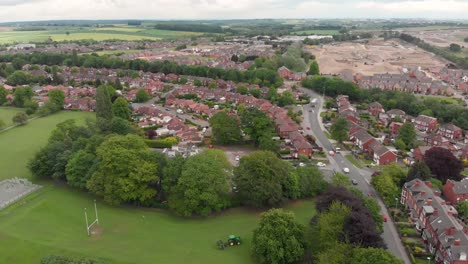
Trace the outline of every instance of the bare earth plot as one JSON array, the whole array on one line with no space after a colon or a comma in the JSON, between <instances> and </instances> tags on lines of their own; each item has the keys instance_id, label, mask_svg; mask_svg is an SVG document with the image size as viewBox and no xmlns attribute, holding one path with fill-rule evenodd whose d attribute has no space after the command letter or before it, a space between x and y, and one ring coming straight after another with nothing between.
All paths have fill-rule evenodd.
<instances>
[{"instance_id":1,"label":"bare earth plot","mask_svg":"<svg viewBox=\"0 0 468 264\"><path fill-rule=\"evenodd\" d=\"M23 179L14 178L9 180L0 181L0 209L1 209L16 201L25 196L40 188L40 186L33 184L27 180Z\"/></svg>"},{"instance_id":2,"label":"bare earth plot","mask_svg":"<svg viewBox=\"0 0 468 264\"><path fill-rule=\"evenodd\" d=\"M413 45L394 39L385 41L382 39L377 39L364 43L347 42L336 44L329 44L315 47L310 50L315 55L320 66L320 70L322 74L338 74L346 72L352 72L353 74L360 73L364 75L371 75L379 73L401 73L401 69L410 67L433 68L440 68L444 67L447 61L423 50Z\"/></svg>"},{"instance_id":3,"label":"bare earth plot","mask_svg":"<svg viewBox=\"0 0 468 264\"><path fill-rule=\"evenodd\" d=\"M464 46L468 46L464 41L464 38L468 37L468 28L452 28L454 29L434 30L416 30L418 29L411 30L407 30L403 33L406 33L419 38L432 45L442 47L448 47L451 43L455 43Z\"/></svg>"}]
</instances>

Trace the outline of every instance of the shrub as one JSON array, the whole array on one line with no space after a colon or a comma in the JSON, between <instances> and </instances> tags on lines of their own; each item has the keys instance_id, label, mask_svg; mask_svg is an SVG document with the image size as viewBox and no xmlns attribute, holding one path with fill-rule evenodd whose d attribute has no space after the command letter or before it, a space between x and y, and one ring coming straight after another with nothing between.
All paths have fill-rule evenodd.
<instances>
[{"instance_id":1,"label":"shrub","mask_svg":"<svg viewBox=\"0 0 468 264\"><path fill-rule=\"evenodd\" d=\"M146 145L151 148L171 148L173 145L178 144L178 139L174 137L168 137L163 139L149 140L145 140Z\"/></svg>"}]
</instances>

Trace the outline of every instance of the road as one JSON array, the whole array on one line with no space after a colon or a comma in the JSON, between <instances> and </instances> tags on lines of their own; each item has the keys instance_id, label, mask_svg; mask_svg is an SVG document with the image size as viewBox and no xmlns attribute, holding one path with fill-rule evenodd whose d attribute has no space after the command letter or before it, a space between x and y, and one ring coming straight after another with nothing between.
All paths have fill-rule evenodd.
<instances>
[{"instance_id":1,"label":"road","mask_svg":"<svg viewBox=\"0 0 468 264\"><path fill-rule=\"evenodd\" d=\"M311 90L300 88L302 92L310 96L310 98L317 98L317 102L314 108L309 105L303 105L304 121L304 127L310 127L310 130L306 129L304 131L314 136L318 145L325 149L323 150L327 152L335 148L324 133L324 128L319 115L324 103L323 98L319 95ZM336 171L343 171L343 168L350 168L349 177L357 181L357 188L361 190L364 194L372 194L377 197L376 192L370 184L370 181L372 172L365 169L360 169L356 167L341 154L336 154L332 157L329 157L331 167ZM399 237L394 224L390 218L388 218L388 222L384 222L384 230L382 237L387 245L389 251L401 259L406 263L411 263ZM382 210L382 215L389 215L387 210L381 199L377 198Z\"/></svg>"}]
</instances>

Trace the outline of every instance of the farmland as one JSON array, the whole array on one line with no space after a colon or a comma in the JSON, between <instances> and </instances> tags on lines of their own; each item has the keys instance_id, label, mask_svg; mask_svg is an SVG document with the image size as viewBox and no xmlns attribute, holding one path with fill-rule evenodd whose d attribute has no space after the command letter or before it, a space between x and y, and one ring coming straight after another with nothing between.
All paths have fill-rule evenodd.
<instances>
[{"instance_id":1,"label":"farmland","mask_svg":"<svg viewBox=\"0 0 468 264\"><path fill-rule=\"evenodd\" d=\"M431 67L432 68L442 68L446 64L445 60L423 50L415 46L395 39L386 41L380 39L368 41L370 43L356 43L350 42L324 45L311 48L311 52L316 55L320 68L322 74L338 74L348 71L354 74L359 73L366 75L371 75L379 73L400 73L402 68L420 66L423 68Z\"/></svg>"},{"instance_id":2,"label":"farmland","mask_svg":"<svg viewBox=\"0 0 468 264\"><path fill-rule=\"evenodd\" d=\"M414 36L419 38L432 45L440 47L448 47L451 43L455 43L461 46L465 46L464 38L468 37L468 28L411 28L402 30L403 32Z\"/></svg>"},{"instance_id":3,"label":"farmland","mask_svg":"<svg viewBox=\"0 0 468 264\"><path fill-rule=\"evenodd\" d=\"M45 28L45 30L33 31L14 31L13 28L4 27L0 31L0 44L12 43L39 42L43 42L48 40L57 41L65 41L90 39L98 41L109 40L125 40L132 41L148 39L148 40L171 39L201 35L201 33L191 32L160 30L149 27L113 26L111 27L88 28L86 27L65 27Z\"/></svg>"},{"instance_id":4,"label":"farmland","mask_svg":"<svg viewBox=\"0 0 468 264\"><path fill-rule=\"evenodd\" d=\"M0 133L0 166L3 170L0 170L0 180L16 177L29 178L30 174L26 166L29 160L40 147L44 146L51 132L57 124L68 119L77 119L82 123L87 118L93 117L94 115L90 113L80 112L63 112L44 117L34 120L23 126L17 127L6 132ZM0 116L12 115L15 110L0 108Z\"/></svg>"},{"instance_id":5,"label":"farmland","mask_svg":"<svg viewBox=\"0 0 468 264\"><path fill-rule=\"evenodd\" d=\"M297 31L292 33L293 35L296 34L303 35L301 34L314 35L334 35L339 34L339 31L337 30L306 30L302 31Z\"/></svg>"}]
</instances>

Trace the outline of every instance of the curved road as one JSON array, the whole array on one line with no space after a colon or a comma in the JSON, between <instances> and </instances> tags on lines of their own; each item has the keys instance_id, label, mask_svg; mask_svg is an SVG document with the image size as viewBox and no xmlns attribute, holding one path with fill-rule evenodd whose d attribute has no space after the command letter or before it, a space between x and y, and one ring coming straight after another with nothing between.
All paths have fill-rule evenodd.
<instances>
[{"instance_id":1,"label":"curved road","mask_svg":"<svg viewBox=\"0 0 468 264\"><path fill-rule=\"evenodd\" d=\"M317 98L316 108L314 108L309 105L303 105L304 124L306 127L310 127L311 130L303 130L307 133L313 134L315 136L317 144L324 148L326 152L335 148L325 134L323 125L320 119L319 114L323 106L323 98L316 93L308 89L300 88L301 91L310 96L310 98ZM371 172L367 170L357 168L342 155L341 154L337 154L332 157L329 157L331 167L337 172L341 172L346 167L351 171L347 175L358 182L356 187L361 190L364 194L372 194L377 197L376 192L370 184ZM399 237L394 224L390 218L388 218L388 222L384 222L384 232L382 236L387 246L389 251L406 263L410 264L411 263ZM378 198L376 198L382 209L382 215L388 215L388 211L382 201Z\"/></svg>"}]
</instances>

